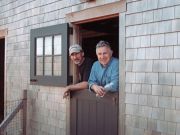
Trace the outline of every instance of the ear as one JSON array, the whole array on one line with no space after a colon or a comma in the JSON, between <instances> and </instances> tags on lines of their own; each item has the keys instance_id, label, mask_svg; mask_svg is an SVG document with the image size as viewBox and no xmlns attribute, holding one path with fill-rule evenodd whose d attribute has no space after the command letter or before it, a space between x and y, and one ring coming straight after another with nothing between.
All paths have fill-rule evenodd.
<instances>
[{"instance_id":1,"label":"ear","mask_svg":"<svg viewBox=\"0 0 180 135\"><path fill-rule=\"evenodd\" d=\"M82 56L84 56L84 52L82 52Z\"/></svg>"},{"instance_id":2,"label":"ear","mask_svg":"<svg viewBox=\"0 0 180 135\"><path fill-rule=\"evenodd\" d=\"M112 57L113 52L111 49L111 55Z\"/></svg>"}]
</instances>

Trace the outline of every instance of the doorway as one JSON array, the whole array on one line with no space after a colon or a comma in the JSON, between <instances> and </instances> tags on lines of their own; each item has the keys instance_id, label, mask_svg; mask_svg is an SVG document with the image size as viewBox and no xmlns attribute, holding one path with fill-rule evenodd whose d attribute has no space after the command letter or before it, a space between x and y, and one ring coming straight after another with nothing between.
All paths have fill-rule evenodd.
<instances>
[{"instance_id":1,"label":"doorway","mask_svg":"<svg viewBox=\"0 0 180 135\"><path fill-rule=\"evenodd\" d=\"M70 109L70 134L73 135L118 135L118 100L119 102L118 92L106 94L103 98L97 98L94 93L88 91L88 90L85 90L81 91L71 92ZM86 57L89 57L95 60L97 60L96 53L96 45L100 40L104 40L109 42L111 47L113 51L113 57L119 58L119 17L112 17L114 18L110 18L96 21L92 22L84 23L78 25L79 29L80 44L81 44L84 51Z\"/></svg>"},{"instance_id":2,"label":"doorway","mask_svg":"<svg viewBox=\"0 0 180 135\"><path fill-rule=\"evenodd\" d=\"M117 58L119 58L119 19L118 17L114 17L109 19L101 20L93 22L81 24L79 27L80 27L80 30L81 44L86 56L94 59L97 60L96 55L96 51L95 53L96 48L96 44L101 40L104 40L109 42L111 47L113 51L113 56Z\"/></svg>"},{"instance_id":3,"label":"doorway","mask_svg":"<svg viewBox=\"0 0 180 135\"><path fill-rule=\"evenodd\" d=\"M5 40L6 39L2 38L0 40L0 124L4 118L4 69L5 55Z\"/></svg>"}]
</instances>

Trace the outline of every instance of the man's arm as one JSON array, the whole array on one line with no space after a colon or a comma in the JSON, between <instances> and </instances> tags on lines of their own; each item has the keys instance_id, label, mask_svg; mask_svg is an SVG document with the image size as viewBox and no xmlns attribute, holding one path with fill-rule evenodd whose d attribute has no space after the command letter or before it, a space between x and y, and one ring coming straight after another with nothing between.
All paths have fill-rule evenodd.
<instances>
[{"instance_id":1,"label":"man's arm","mask_svg":"<svg viewBox=\"0 0 180 135\"><path fill-rule=\"evenodd\" d=\"M95 63L92 67L89 79L88 81L89 85L89 90L94 92L100 96L102 96L106 93L105 92L103 87L98 85L98 82L96 74L97 74L96 71L96 67Z\"/></svg>"},{"instance_id":2,"label":"man's arm","mask_svg":"<svg viewBox=\"0 0 180 135\"><path fill-rule=\"evenodd\" d=\"M83 90L88 88L88 82L86 81L84 81L73 85L69 85L65 87L65 91L63 97L63 98L67 98L69 95L71 90L72 91Z\"/></svg>"},{"instance_id":3,"label":"man's arm","mask_svg":"<svg viewBox=\"0 0 180 135\"><path fill-rule=\"evenodd\" d=\"M88 82L86 81L85 81L72 85L67 86L67 89L71 90L69 91L81 90L89 88L88 87Z\"/></svg>"},{"instance_id":4,"label":"man's arm","mask_svg":"<svg viewBox=\"0 0 180 135\"><path fill-rule=\"evenodd\" d=\"M114 63L112 69L113 69L111 73L111 79L110 83L106 84L104 87L105 91L109 91L114 92L119 90L119 62L115 62L117 63Z\"/></svg>"},{"instance_id":5,"label":"man's arm","mask_svg":"<svg viewBox=\"0 0 180 135\"><path fill-rule=\"evenodd\" d=\"M90 75L88 81L89 86L89 90L92 91L93 89L92 90L92 85L96 84L97 85L96 81L97 83L96 75L95 77L96 74L95 69L95 65L94 63L91 69Z\"/></svg>"}]
</instances>

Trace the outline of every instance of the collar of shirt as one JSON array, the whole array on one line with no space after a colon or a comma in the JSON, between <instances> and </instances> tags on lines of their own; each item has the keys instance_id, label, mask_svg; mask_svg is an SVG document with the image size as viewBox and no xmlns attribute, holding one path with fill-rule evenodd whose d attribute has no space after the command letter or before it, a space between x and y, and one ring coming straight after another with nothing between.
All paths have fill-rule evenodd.
<instances>
[{"instance_id":1,"label":"collar of shirt","mask_svg":"<svg viewBox=\"0 0 180 135\"><path fill-rule=\"evenodd\" d=\"M112 61L113 57L111 57L111 58L107 65L103 65L100 63L98 64L100 64L102 68L107 68L110 64Z\"/></svg>"}]
</instances>

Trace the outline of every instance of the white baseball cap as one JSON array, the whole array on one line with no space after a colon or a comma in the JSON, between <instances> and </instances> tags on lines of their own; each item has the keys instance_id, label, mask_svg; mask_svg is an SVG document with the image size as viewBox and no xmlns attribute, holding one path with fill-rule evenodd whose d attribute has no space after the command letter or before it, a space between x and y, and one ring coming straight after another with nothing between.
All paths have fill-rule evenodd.
<instances>
[{"instance_id":1,"label":"white baseball cap","mask_svg":"<svg viewBox=\"0 0 180 135\"><path fill-rule=\"evenodd\" d=\"M75 45L71 45L69 48L69 55L71 55L73 53L78 53L82 51L83 51L81 46L77 44L73 44Z\"/></svg>"}]
</instances>

